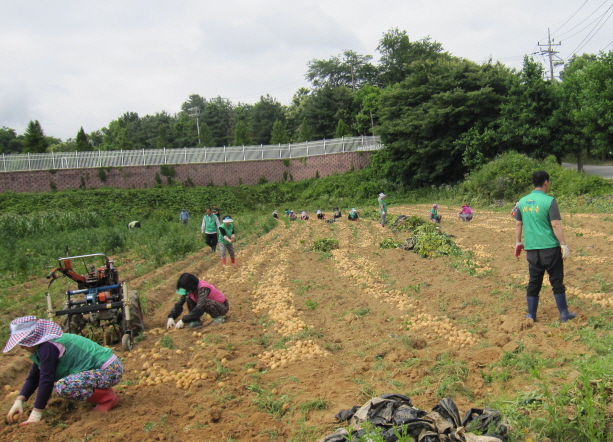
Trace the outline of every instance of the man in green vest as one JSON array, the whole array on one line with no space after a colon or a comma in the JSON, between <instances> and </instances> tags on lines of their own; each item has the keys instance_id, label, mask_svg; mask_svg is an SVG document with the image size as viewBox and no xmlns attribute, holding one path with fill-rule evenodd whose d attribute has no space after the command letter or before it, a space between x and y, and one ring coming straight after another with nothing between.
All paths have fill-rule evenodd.
<instances>
[{"instance_id":1,"label":"man in green vest","mask_svg":"<svg viewBox=\"0 0 613 442\"><path fill-rule=\"evenodd\" d=\"M201 232L205 237L205 241L207 245L211 248L211 252L215 253L218 241L218 230L220 226L220 222L217 216L212 212L212 208L207 208L206 213L203 218L201 226Z\"/></svg>"},{"instance_id":2,"label":"man in green vest","mask_svg":"<svg viewBox=\"0 0 613 442\"><path fill-rule=\"evenodd\" d=\"M548 273L554 296L560 315L560 321L565 322L576 317L576 314L569 313L566 298L564 282L564 261L569 257L569 249L565 239L560 213L557 203L553 197L546 195L550 187L550 178L548 173L544 171L537 171L532 176L532 180L535 187L534 191L520 199L515 216L516 222L516 243L515 256L519 258L521 251L525 248L529 267L529 282L527 288L527 297L528 313L526 318L536 321L536 316L539 300L539 296L545 271ZM524 241L522 244L522 230L524 234Z\"/></svg>"}]
</instances>

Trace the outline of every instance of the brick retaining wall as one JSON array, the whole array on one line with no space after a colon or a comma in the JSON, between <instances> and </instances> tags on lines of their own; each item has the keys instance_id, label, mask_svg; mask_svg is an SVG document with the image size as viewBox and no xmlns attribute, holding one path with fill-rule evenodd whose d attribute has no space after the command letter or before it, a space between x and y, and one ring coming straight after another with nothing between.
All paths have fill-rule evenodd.
<instances>
[{"instance_id":1,"label":"brick retaining wall","mask_svg":"<svg viewBox=\"0 0 613 442\"><path fill-rule=\"evenodd\" d=\"M195 186L220 185L236 186L240 184L250 185L257 184L263 176L267 181L278 181L283 179L304 180L318 175L324 177L332 174L362 169L369 164L371 152L349 152L284 160L269 160L196 164L186 164L162 166L139 166L104 168L47 170L43 171L9 172L0 173L0 192L10 191L19 192L47 192L53 190L62 190L84 188L151 188L159 182L165 184L169 181L165 175L176 174L172 179L176 182L189 183Z\"/></svg>"}]
</instances>

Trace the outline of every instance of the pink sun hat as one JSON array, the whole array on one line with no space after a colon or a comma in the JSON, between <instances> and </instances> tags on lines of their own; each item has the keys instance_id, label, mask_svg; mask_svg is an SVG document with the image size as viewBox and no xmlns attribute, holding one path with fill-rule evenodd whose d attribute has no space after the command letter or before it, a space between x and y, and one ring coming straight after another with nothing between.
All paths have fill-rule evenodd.
<instances>
[{"instance_id":1,"label":"pink sun hat","mask_svg":"<svg viewBox=\"0 0 613 442\"><path fill-rule=\"evenodd\" d=\"M36 316L25 316L13 320L10 324L10 329L11 335L2 353L6 353L17 345L22 345L28 347L32 347L45 342L61 337L63 334L62 328L53 321L42 319L37 319Z\"/></svg>"}]
</instances>

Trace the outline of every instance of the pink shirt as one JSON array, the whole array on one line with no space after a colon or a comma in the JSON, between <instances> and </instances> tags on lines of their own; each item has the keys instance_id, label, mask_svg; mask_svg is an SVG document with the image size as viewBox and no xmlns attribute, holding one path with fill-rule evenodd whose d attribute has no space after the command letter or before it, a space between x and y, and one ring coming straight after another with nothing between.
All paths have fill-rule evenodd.
<instances>
[{"instance_id":1,"label":"pink shirt","mask_svg":"<svg viewBox=\"0 0 613 442\"><path fill-rule=\"evenodd\" d=\"M461 211L460 214L472 214L472 212L471 208L467 206L463 206Z\"/></svg>"},{"instance_id":2,"label":"pink shirt","mask_svg":"<svg viewBox=\"0 0 613 442\"><path fill-rule=\"evenodd\" d=\"M221 291L220 291L214 286L204 281L200 280L198 284L197 290L189 294L190 298L197 303L198 299L198 292L201 288L205 287L209 288L210 292L208 298L209 299L222 303L226 302L226 298Z\"/></svg>"}]
</instances>

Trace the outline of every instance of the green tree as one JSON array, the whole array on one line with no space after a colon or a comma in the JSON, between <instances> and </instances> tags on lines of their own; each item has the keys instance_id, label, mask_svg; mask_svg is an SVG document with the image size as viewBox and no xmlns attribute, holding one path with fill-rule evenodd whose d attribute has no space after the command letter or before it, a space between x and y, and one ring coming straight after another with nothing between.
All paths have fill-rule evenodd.
<instances>
[{"instance_id":1,"label":"green tree","mask_svg":"<svg viewBox=\"0 0 613 442\"><path fill-rule=\"evenodd\" d=\"M397 27L385 32L376 50L381 54L380 61L379 72L379 82L385 86L394 84L402 81L415 70L414 63L421 62L428 60L434 61L443 58L450 58L450 54L443 52L443 48L440 43L433 41L428 37L422 39L417 41L411 42L406 31L400 31Z\"/></svg>"},{"instance_id":2,"label":"green tree","mask_svg":"<svg viewBox=\"0 0 613 442\"><path fill-rule=\"evenodd\" d=\"M81 127L77 134L76 139L76 150L79 151L91 151L92 149L91 145L89 141L88 137L84 131L83 127Z\"/></svg>"},{"instance_id":3,"label":"green tree","mask_svg":"<svg viewBox=\"0 0 613 442\"><path fill-rule=\"evenodd\" d=\"M189 96L188 100L181 105L181 110L184 112L189 113L193 112L196 108L202 115L207 104L207 100L199 95L197 94L193 94Z\"/></svg>"},{"instance_id":4,"label":"green tree","mask_svg":"<svg viewBox=\"0 0 613 442\"><path fill-rule=\"evenodd\" d=\"M390 163L390 167L381 169L391 174L385 178L393 179L408 185L419 187L425 185L456 182L462 179L467 170L462 164L462 151L456 143L459 138L477 124L488 125L500 116L500 107L505 95L509 69L501 65L486 64L481 66L470 61L458 58L441 58L415 63L415 69L402 82L387 88L381 93L380 122L380 133L383 142L387 147L386 152L379 155L378 160L383 158Z\"/></svg>"},{"instance_id":5,"label":"green tree","mask_svg":"<svg viewBox=\"0 0 613 442\"><path fill-rule=\"evenodd\" d=\"M24 134L24 146L26 152L35 153L42 153L46 152L49 143L38 120L34 120L29 122L28 126Z\"/></svg>"},{"instance_id":6,"label":"green tree","mask_svg":"<svg viewBox=\"0 0 613 442\"><path fill-rule=\"evenodd\" d=\"M378 123L379 97L381 93L381 89L375 86L369 85L364 85L357 93L355 97L356 104L359 110L355 117L355 123L354 127L358 134L375 134L375 127Z\"/></svg>"},{"instance_id":7,"label":"green tree","mask_svg":"<svg viewBox=\"0 0 613 442\"><path fill-rule=\"evenodd\" d=\"M295 142L300 142L311 141L315 139L313 135L313 131L309 125L305 117L297 129Z\"/></svg>"},{"instance_id":8,"label":"green tree","mask_svg":"<svg viewBox=\"0 0 613 442\"><path fill-rule=\"evenodd\" d=\"M20 153L24 147L22 143L18 138L14 129L4 126L0 128L0 153L9 154Z\"/></svg>"},{"instance_id":9,"label":"green tree","mask_svg":"<svg viewBox=\"0 0 613 442\"><path fill-rule=\"evenodd\" d=\"M556 131L554 125L554 114L558 106L555 84L548 80L544 80L543 69L541 64L526 56L524 60L524 65L520 75L510 77L509 98L502 106L501 121L498 136L502 145L502 151L514 150L526 154L532 158L543 159L553 154L560 158L560 152L556 152L554 140Z\"/></svg>"},{"instance_id":10,"label":"green tree","mask_svg":"<svg viewBox=\"0 0 613 442\"><path fill-rule=\"evenodd\" d=\"M176 147L195 147L198 143L198 137L196 123L195 119L191 117L188 113L182 111L178 115L173 128L176 135Z\"/></svg>"},{"instance_id":11,"label":"green tree","mask_svg":"<svg viewBox=\"0 0 613 442\"><path fill-rule=\"evenodd\" d=\"M270 141L270 144L285 144L289 143L289 138L286 130L283 124L280 120L276 120L273 124Z\"/></svg>"},{"instance_id":12,"label":"green tree","mask_svg":"<svg viewBox=\"0 0 613 442\"><path fill-rule=\"evenodd\" d=\"M253 142L256 144L270 144L271 140L271 134L274 122L278 120L284 120L284 115L283 106L274 99L268 95L260 97L260 101L256 103L250 111L250 124L253 130Z\"/></svg>"},{"instance_id":13,"label":"green tree","mask_svg":"<svg viewBox=\"0 0 613 442\"><path fill-rule=\"evenodd\" d=\"M236 124L234 132L234 139L232 145L236 146L240 146L251 145L253 144L251 137L249 133L249 128L247 123L243 120L239 120Z\"/></svg>"},{"instance_id":14,"label":"green tree","mask_svg":"<svg viewBox=\"0 0 613 442\"><path fill-rule=\"evenodd\" d=\"M234 107L229 100L219 97L209 100L208 104L200 118L201 121L207 124L211 132L214 146L222 146L229 145L233 138L233 122L235 118L235 111Z\"/></svg>"},{"instance_id":15,"label":"green tree","mask_svg":"<svg viewBox=\"0 0 613 442\"><path fill-rule=\"evenodd\" d=\"M572 60L569 67L564 71L563 82L566 89L565 96L567 101L568 117L581 132L585 138L590 152L601 156L603 160L610 153L613 142L613 95L613 50L606 53L602 53L597 56L583 56Z\"/></svg>"},{"instance_id":16,"label":"green tree","mask_svg":"<svg viewBox=\"0 0 613 442\"><path fill-rule=\"evenodd\" d=\"M342 119L341 118L338 122L335 133L334 137L337 138L341 138L346 136L350 136L354 135L351 132L350 128L346 125Z\"/></svg>"},{"instance_id":17,"label":"green tree","mask_svg":"<svg viewBox=\"0 0 613 442\"><path fill-rule=\"evenodd\" d=\"M200 124L200 138L201 140L200 147L216 147L214 143L212 133L210 129L207 124L204 122Z\"/></svg>"},{"instance_id":18,"label":"green tree","mask_svg":"<svg viewBox=\"0 0 613 442\"><path fill-rule=\"evenodd\" d=\"M345 86L336 87L328 86L324 86L315 90L306 104L304 110L304 115L313 131L313 139L333 138L334 137L338 120L342 120L352 125L358 110L355 98L355 93L349 88Z\"/></svg>"},{"instance_id":19,"label":"green tree","mask_svg":"<svg viewBox=\"0 0 613 442\"><path fill-rule=\"evenodd\" d=\"M158 135L156 141L155 148L162 149L162 148L171 147L169 141L169 126L166 124L161 124L158 131Z\"/></svg>"},{"instance_id":20,"label":"green tree","mask_svg":"<svg viewBox=\"0 0 613 442\"><path fill-rule=\"evenodd\" d=\"M306 77L315 87L328 86L334 87L345 86L350 88L355 91L360 88L363 84L370 83L376 80L377 74L377 69L374 65L370 63L372 56L368 55L362 55L350 50L346 50L341 55L332 57L327 60L311 60L308 64L308 68Z\"/></svg>"}]
</instances>

